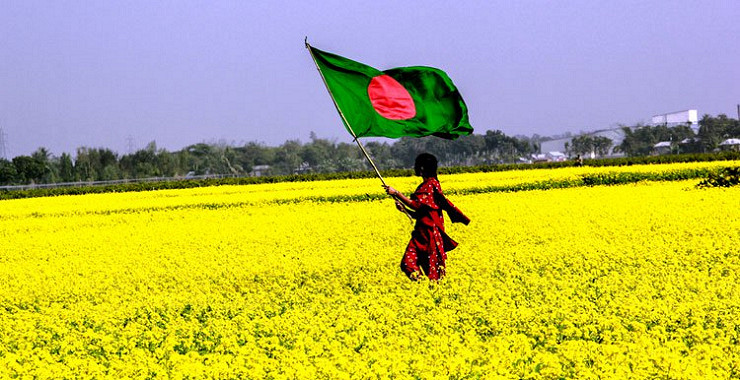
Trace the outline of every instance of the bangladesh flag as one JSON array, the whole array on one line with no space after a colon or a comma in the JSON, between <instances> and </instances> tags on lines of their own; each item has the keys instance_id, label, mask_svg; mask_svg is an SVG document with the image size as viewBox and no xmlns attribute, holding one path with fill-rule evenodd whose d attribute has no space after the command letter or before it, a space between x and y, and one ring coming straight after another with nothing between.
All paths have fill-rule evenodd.
<instances>
[{"instance_id":1,"label":"bangladesh flag","mask_svg":"<svg viewBox=\"0 0 740 380\"><path fill-rule=\"evenodd\" d=\"M473 129L468 120L467 108L459 92L445 72L435 68L421 66L396 68L382 71L355 61L308 46L311 53L320 71L349 132L355 137L382 137L397 138L405 136L420 137L431 135L448 139L452 139L472 133Z\"/></svg>"}]
</instances>

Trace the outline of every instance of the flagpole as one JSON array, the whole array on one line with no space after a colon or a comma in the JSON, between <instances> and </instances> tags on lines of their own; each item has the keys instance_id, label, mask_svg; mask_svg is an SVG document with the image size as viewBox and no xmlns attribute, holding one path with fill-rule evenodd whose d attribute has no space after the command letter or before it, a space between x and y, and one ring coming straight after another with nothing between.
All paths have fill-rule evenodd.
<instances>
[{"instance_id":1,"label":"flagpole","mask_svg":"<svg viewBox=\"0 0 740 380\"><path fill-rule=\"evenodd\" d=\"M304 41L305 42L305 46L309 52L313 60L325 86L334 104L336 109L354 140L355 141L365 157L371 165L384 187L387 185L375 164L356 135L348 121L337 103L325 78L324 75L319 66L308 42L307 41L307 36ZM409 213L404 208L404 212L413 222L413 219ZM398 198L391 196L398 202Z\"/></svg>"},{"instance_id":2,"label":"flagpole","mask_svg":"<svg viewBox=\"0 0 740 380\"><path fill-rule=\"evenodd\" d=\"M385 181L371 158L357 137L350 124L347 120L341 109L339 107L334 97L318 64L311 50L306 37L305 44L313 60L325 86L330 95L335 107L351 135L374 170L384 186L386 185Z\"/></svg>"}]
</instances>

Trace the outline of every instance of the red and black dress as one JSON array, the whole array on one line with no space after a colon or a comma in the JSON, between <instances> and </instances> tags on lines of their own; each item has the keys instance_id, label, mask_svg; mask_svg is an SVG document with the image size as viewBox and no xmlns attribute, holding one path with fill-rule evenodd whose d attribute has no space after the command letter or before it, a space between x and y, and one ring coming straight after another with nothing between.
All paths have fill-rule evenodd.
<instances>
[{"instance_id":1,"label":"red and black dress","mask_svg":"<svg viewBox=\"0 0 740 380\"><path fill-rule=\"evenodd\" d=\"M416 220L415 227L401 263L401 269L406 275L415 280L421 275L420 268L431 280L438 280L444 277L447 252L455 248L458 244L444 232L444 220L442 211L446 211L452 222L459 222L466 225L471 221L444 196L440 184L436 178L430 177L423 182L410 197L412 208L416 210L411 214Z\"/></svg>"}]
</instances>

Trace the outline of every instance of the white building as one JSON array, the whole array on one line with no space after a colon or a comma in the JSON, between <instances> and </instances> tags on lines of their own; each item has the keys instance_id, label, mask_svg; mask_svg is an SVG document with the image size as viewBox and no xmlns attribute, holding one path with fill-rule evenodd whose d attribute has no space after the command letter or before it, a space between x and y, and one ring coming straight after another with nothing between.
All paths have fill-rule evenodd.
<instances>
[{"instance_id":1,"label":"white building","mask_svg":"<svg viewBox=\"0 0 740 380\"><path fill-rule=\"evenodd\" d=\"M599 130L592 132L584 133L594 137L605 137L612 140L612 148L621 144L624 139L625 134L621 127L618 128ZM579 135L574 135L570 137L546 141L541 142L540 152L566 152L567 150L565 147L566 143L570 145L573 138ZM607 157L618 157L624 155L619 153L612 153L611 150Z\"/></svg>"},{"instance_id":2,"label":"white building","mask_svg":"<svg viewBox=\"0 0 740 380\"><path fill-rule=\"evenodd\" d=\"M672 143L669 141L662 141L660 142L659 142L653 146L653 150L654 154L668 154L672 152Z\"/></svg>"},{"instance_id":3,"label":"white building","mask_svg":"<svg viewBox=\"0 0 740 380\"><path fill-rule=\"evenodd\" d=\"M656 115L652 117L651 122L653 126L661 125L665 125L671 127L678 125L685 124L690 124L693 129L698 129L698 110L684 110L680 111L663 114Z\"/></svg>"},{"instance_id":4,"label":"white building","mask_svg":"<svg viewBox=\"0 0 740 380\"><path fill-rule=\"evenodd\" d=\"M270 168L270 165L255 165L252 169L252 171L248 174L251 176L255 177L259 177L264 175L269 172Z\"/></svg>"},{"instance_id":5,"label":"white building","mask_svg":"<svg viewBox=\"0 0 740 380\"><path fill-rule=\"evenodd\" d=\"M735 138L731 138L725 140L719 144L721 149L724 150L731 150L740 151L740 139Z\"/></svg>"}]
</instances>

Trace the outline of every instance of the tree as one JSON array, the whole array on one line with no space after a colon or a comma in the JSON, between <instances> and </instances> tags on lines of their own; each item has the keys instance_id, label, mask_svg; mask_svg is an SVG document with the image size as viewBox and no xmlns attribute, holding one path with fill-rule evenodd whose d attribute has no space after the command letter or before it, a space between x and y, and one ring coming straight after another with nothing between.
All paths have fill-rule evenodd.
<instances>
[{"instance_id":1,"label":"tree","mask_svg":"<svg viewBox=\"0 0 740 380\"><path fill-rule=\"evenodd\" d=\"M275 160L275 154L276 148L268 147L256 142L250 142L240 149L239 162L246 173L252 172L254 166L271 165Z\"/></svg>"},{"instance_id":2,"label":"tree","mask_svg":"<svg viewBox=\"0 0 740 380\"><path fill-rule=\"evenodd\" d=\"M489 129L483 137L485 141L483 145L486 158L486 163L495 163L516 162L519 156L528 155L534 152L534 146L528 142L505 135L502 131L498 130L490 131Z\"/></svg>"},{"instance_id":3,"label":"tree","mask_svg":"<svg viewBox=\"0 0 740 380\"><path fill-rule=\"evenodd\" d=\"M303 161L300 155L301 151L301 143L297 140L288 140L278 148L276 152L274 165L272 165L273 170L273 174L286 175L295 173L299 168Z\"/></svg>"},{"instance_id":4,"label":"tree","mask_svg":"<svg viewBox=\"0 0 740 380\"><path fill-rule=\"evenodd\" d=\"M413 167L417 155L426 151L424 142L422 138L403 137L395 141L395 142L391 147L391 153L394 158L400 162L401 167L408 168Z\"/></svg>"},{"instance_id":5,"label":"tree","mask_svg":"<svg viewBox=\"0 0 740 380\"><path fill-rule=\"evenodd\" d=\"M205 143L199 143L197 144L191 145L185 148L187 155L188 162L187 163L187 167L197 175L211 174L213 169L214 153L213 154L214 149L212 146Z\"/></svg>"},{"instance_id":6,"label":"tree","mask_svg":"<svg viewBox=\"0 0 740 380\"><path fill-rule=\"evenodd\" d=\"M462 136L456 140L441 140L447 148L449 153L445 159L450 165L470 165L482 163L485 149L485 138L480 135L471 134L471 135Z\"/></svg>"},{"instance_id":7,"label":"tree","mask_svg":"<svg viewBox=\"0 0 740 380\"><path fill-rule=\"evenodd\" d=\"M82 147L77 149L77 153L74 168L76 179L82 181L89 181L112 180L121 178L123 174L119 165L118 157L116 153L107 148L94 148Z\"/></svg>"},{"instance_id":8,"label":"tree","mask_svg":"<svg viewBox=\"0 0 740 380\"><path fill-rule=\"evenodd\" d=\"M156 153L159 166L159 171L162 176L169 177L174 177L182 175L187 174L187 172L180 168L179 162L177 154L171 153L165 149L161 149Z\"/></svg>"},{"instance_id":9,"label":"tree","mask_svg":"<svg viewBox=\"0 0 740 380\"><path fill-rule=\"evenodd\" d=\"M30 156L21 155L13 158L12 162L15 167L18 181L21 183L40 183L45 173L46 169L45 165L38 160Z\"/></svg>"},{"instance_id":10,"label":"tree","mask_svg":"<svg viewBox=\"0 0 740 380\"><path fill-rule=\"evenodd\" d=\"M18 183L18 174L14 163L4 158L0 158L0 185L12 185Z\"/></svg>"},{"instance_id":11,"label":"tree","mask_svg":"<svg viewBox=\"0 0 740 380\"><path fill-rule=\"evenodd\" d=\"M594 136L592 140L593 142L593 146L594 150L598 156L606 156L612 148L613 144L612 140L606 137L602 136Z\"/></svg>"},{"instance_id":12,"label":"tree","mask_svg":"<svg viewBox=\"0 0 740 380\"><path fill-rule=\"evenodd\" d=\"M45 147L39 147L36 151L32 153L31 157L39 163L43 168L43 173L38 179L38 183L51 183L56 182L57 174L55 171L55 167L52 164L52 156L50 152Z\"/></svg>"},{"instance_id":13,"label":"tree","mask_svg":"<svg viewBox=\"0 0 740 380\"><path fill-rule=\"evenodd\" d=\"M61 182L71 182L75 180L74 164L71 157L68 153L62 153L58 161L59 178Z\"/></svg>"},{"instance_id":14,"label":"tree","mask_svg":"<svg viewBox=\"0 0 740 380\"><path fill-rule=\"evenodd\" d=\"M671 141L681 141L687 139L694 138L695 134L693 130L689 124L681 124L683 125L678 125L671 128L669 132Z\"/></svg>"},{"instance_id":15,"label":"tree","mask_svg":"<svg viewBox=\"0 0 740 380\"><path fill-rule=\"evenodd\" d=\"M364 146L369 155L371 156L379 169L384 169L401 168L401 162L393 156L392 150L392 146L385 142L369 141ZM360 157L364 169L370 170L369 164L363 157ZM354 144L350 144L354 150L360 150Z\"/></svg>"},{"instance_id":16,"label":"tree","mask_svg":"<svg viewBox=\"0 0 740 380\"><path fill-rule=\"evenodd\" d=\"M697 135L702 147L703 151L708 152L714 151L719 149L719 144L727 138L736 137L740 137L740 122L737 120L728 118L725 114L720 114L715 118L705 114L699 122L699 131Z\"/></svg>"},{"instance_id":17,"label":"tree","mask_svg":"<svg viewBox=\"0 0 740 380\"><path fill-rule=\"evenodd\" d=\"M120 157L110 149L79 147L74 158L65 152L57 159L46 148L40 148L30 156L19 156L10 161L0 161L0 184L35 183L110 180L122 178L173 177L189 174L221 174L244 175L252 172L255 166L268 165L271 169L265 174L284 175L309 171L323 172L370 170L370 166L354 143L338 143L334 140L322 139L312 132L310 142L303 144L297 140L290 140L277 147L270 147L253 141L237 147L224 142L195 144L174 152L158 149L154 140L143 149ZM432 153L437 157L441 166L494 164L517 162L519 158L539 151L542 142L552 138L538 136L508 136L500 130L489 130L482 134L473 134L450 140L429 136L422 138L403 137L390 143L373 141L365 142L364 147L379 169L412 168L417 155L424 152ZM700 123L700 132L695 138L693 129L688 124L669 127L665 125L622 127L626 138L613 150L631 156L650 155L656 142L671 141L674 153L713 151L725 138L740 137L740 122L723 115L713 117L705 114ZM614 142L605 137L583 134L566 142L566 152L585 155L593 152L601 156L607 155ZM572 137L571 132L557 138Z\"/></svg>"},{"instance_id":18,"label":"tree","mask_svg":"<svg viewBox=\"0 0 740 380\"><path fill-rule=\"evenodd\" d=\"M75 167L76 179L80 181L95 181L97 160L95 153L92 153L92 149L84 147L77 148L77 152L75 162Z\"/></svg>"},{"instance_id":19,"label":"tree","mask_svg":"<svg viewBox=\"0 0 740 380\"><path fill-rule=\"evenodd\" d=\"M338 171L344 171L349 172L354 171L369 170L370 166L359 149L355 144L340 143L335 146L335 164Z\"/></svg>"},{"instance_id":20,"label":"tree","mask_svg":"<svg viewBox=\"0 0 740 380\"><path fill-rule=\"evenodd\" d=\"M96 179L105 181L121 179L122 173L119 167L118 158L117 154L109 149L105 148L101 148L97 150L97 155L99 162L97 168Z\"/></svg>"},{"instance_id":21,"label":"tree","mask_svg":"<svg viewBox=\"0 0 740 380\"><path fill-rule=\"evenodd\" d=\"M582 155L587 155L595 152L594 142L592 137L588 135L580 135L571 139L568 151L573 154Z\"/></svg>"},{"instance_id":22,"label":"tree","mask_svg":"<svg viewBox=\"0 0 740 380\"><path fill-rule=\"evenodd\" d=\"M314 132L310 133L311 142L302 146L300 150L300 155L302 162L306 162L312 171L321 172L332 172L336 170L334 161L338 158L336 155L336 144L326 139L319 139Z\"/></svg>"},{"instance_id":23,"label":"tree","mask_svg":"<svg viewBox=\"0 0 740 380\"><path fill-rule=\"evenodd\" d=\"M621 144L615 150L623 153L629 156L643 156L651 154L654 145L661 140L659 139L660 131L654 127L641 125L638 125L634 127L622 127L625 137Z\"/></svg>"},{"instance_id":24,"label":"tree","mask_svg":"<svg viewBox=\"0 0 740 380\"><path fill-rule=\"evenodd\" d=\"M219 150L219 161L221 164L219 168L217 169L217 173L221 174L225 174L238 175L244 172L243 168L238 164L237 151L230 146L222 146Z\"/></svg>"}]
</instances>

